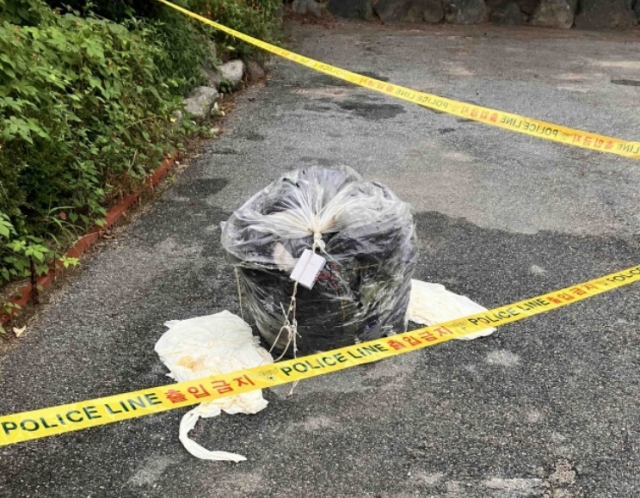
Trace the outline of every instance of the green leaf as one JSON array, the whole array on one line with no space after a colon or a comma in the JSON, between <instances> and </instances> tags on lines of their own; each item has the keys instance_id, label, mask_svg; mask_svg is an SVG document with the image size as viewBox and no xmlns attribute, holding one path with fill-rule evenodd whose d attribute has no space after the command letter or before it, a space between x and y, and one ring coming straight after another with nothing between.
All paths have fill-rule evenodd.
<instances>
[{"instance_id":1,"label":"green leaf","mask_svg":"<svg viewBox=\"0 0 640 498\"><path fill-rule=\"evenodd\" d=\"M2 236L8 239L10 237L12 225L10 223L0 219L0 236Z\"/></svg>"},{"instance_id":2,"label":"green leaf","mask_svg":"<svg viewBox=\"0 0 640 498\"><path fill-rule=\"evenodd\" d=\"M65 256L60 256L60 260L63 264L64 268L69 268L67 267L74 266L72 267L78 266L79 262L78 258L69 257Z\"/></svg>"}]
</instances>

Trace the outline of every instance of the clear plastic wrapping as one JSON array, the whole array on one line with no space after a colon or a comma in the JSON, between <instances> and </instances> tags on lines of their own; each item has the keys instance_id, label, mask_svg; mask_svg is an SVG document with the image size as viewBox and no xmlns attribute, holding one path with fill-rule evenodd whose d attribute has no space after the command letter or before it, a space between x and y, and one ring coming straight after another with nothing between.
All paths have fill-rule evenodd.
<instances>
[{"instance_id":1,"label":"clear plastic wrapping","mask_svg":"<svg viewBox=\"0 0 640 498\"><path fill-rule=\"evenodd\" d=\"M311 290L298 286L296 293L297 349L303 354L340 347L403 330L417 255L414 243L415 233L410 206L400 200L381 183L364 181L360 175L348 167L333 169L311 167L286 173L250 199L229 218L222 229L222 243L237 270L243 303L250 311L262 336L272 345L278 336L275 348L281 351L287 347L287 337L280 333L294 289L290 274L304 249L311 249L326 258L327 262Z\"/></svg>"}]
</instances>

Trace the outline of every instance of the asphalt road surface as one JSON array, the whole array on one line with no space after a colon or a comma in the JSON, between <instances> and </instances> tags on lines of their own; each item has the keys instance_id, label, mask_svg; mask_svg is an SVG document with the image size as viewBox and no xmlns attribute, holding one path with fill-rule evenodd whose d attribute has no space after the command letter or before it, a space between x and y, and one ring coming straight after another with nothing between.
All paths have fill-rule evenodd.
<instances>
[{"instance_id":1,"label":"asphalt road surface","mask_svg":"<svg viewBox=\"0 0 640 498\"><path fill-rule=\"evenodd\" d=\"M227 310L239 313L233 275L220 246L220 225L243 201L284 171L310 165L350 165L367 178L384 182L414 207L420 250L417 278L441 284L490 308L577 283L640 263L640 162L547 142L447 116L348 85L286 62L279 62L266 85L256 85L238 97L236 109L224 125L224 131L147 211L89 260L80 275L68 282L34 318L22 338L0 356L0 415L168 383L153 347L166 322ZM235 415L200 421L193 437L205 447L243 453L249 460L239 464L200 461L187 454L178 440L178 425L185 409L0 449L0 497L412 497L640 497L640 286L636 284L502 328L491 337L470 342L454 341L416 353L302 382L289 398L287 385L265 393L270 405L256 416ZM640 80L640 39L636 32L609 34L473 27L398 28L344 23L331 28L290 26L290 48L306 55L413 88L603 134L638 141L640 87L628 83Z\"/></svg>"}]
</instances>

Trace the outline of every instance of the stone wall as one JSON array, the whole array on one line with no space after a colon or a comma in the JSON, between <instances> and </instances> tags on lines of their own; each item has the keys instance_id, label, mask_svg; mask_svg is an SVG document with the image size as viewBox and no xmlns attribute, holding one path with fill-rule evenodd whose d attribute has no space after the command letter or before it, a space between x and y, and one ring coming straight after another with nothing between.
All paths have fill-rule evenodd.
<instances>
[{"instance_id":1,"label":"stone wall","mask_svg":"<svg viewBox=\"0 0 640 498\"><path fill-rule=\"evenodd\" d=\"M315 0L295 0L293 7L296 11L312 12L319 16L322 7L337 17L368 20L376 16L386 23L401 22L433 24L443 22L454 24L475 24L486 22L504 25L521 25L526 24L536 26L568 29L575 26L580 29L600 29L625 28L637 25L640 14L640 0L328 0L318 4Z\"/></svg>"}]
</instances>

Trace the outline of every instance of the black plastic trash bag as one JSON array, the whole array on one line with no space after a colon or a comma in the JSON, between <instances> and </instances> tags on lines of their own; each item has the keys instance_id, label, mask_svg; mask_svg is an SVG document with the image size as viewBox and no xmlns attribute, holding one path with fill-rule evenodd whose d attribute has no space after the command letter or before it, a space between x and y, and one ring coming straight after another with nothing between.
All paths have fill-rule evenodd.
<instances>
[{"instance_id":1,"label":"black plastic trash bag","mask_svg":"<svg viewBox=\"0 0 640 498\"><path fill-rule=\"evenodd\" d=\"M262 335L272 346L283 326L294 288L290 275L298 259L305 249L312 249L327 260L311 291L298 285L296 293L297 349L302 355L349 345L359 340L368 340L404 330L412 276L417 259L413 221L409 205L401 201L383 184L365 181L351 168L330 169L311 167L287 173L251 198L229 218L222 229L222 243L238 272L243 303L249 308ZM274 348L283 351L289 343L287 334L280 334Z\"/></svg>"}]
</instances>

